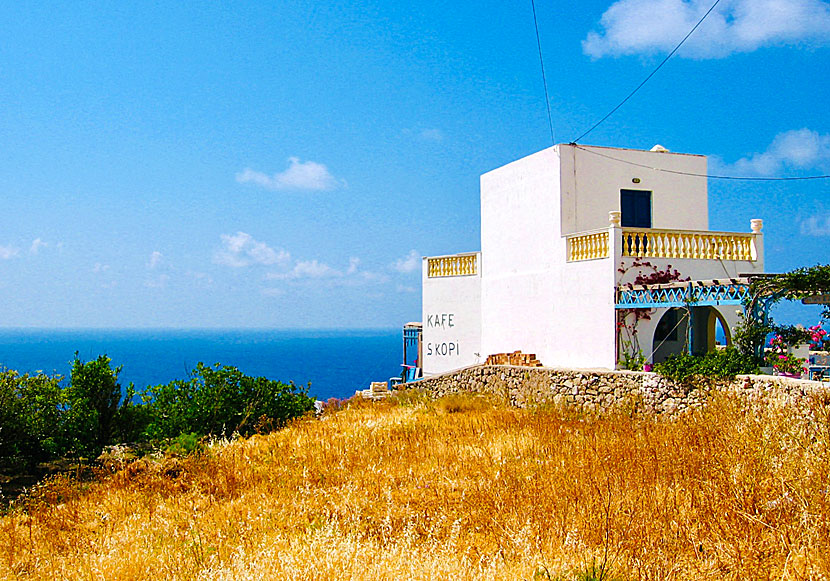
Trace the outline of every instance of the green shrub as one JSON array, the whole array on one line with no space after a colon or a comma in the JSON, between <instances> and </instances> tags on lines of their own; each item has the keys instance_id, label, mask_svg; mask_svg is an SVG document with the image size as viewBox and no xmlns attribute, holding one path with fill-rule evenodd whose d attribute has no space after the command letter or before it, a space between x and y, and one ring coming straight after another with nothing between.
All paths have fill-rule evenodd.
<instances>
[{"instance_id":1,"label":"green shrub","mask_svg":"<svg viewBox=\"0 0 830 581\"><path fill-rule=\"evenodd\" d=\"M753 356L741 353L731 346L721 350L710 351L705 356L697 356L686 354L673 355L663 362L655 364L654 371L661 375L677 381L684 381L695 376L714 377L727 379L734 378L737 374L753 373L758 371L757 361Z\"/></svg>"},{"instance_id":2,"label":"green shrub","mask_svg":"<svg viewBox=\"0 0 830 581\"><path fill-rule=\"evenodd\" d=\"M72 452L82 455L96 457L107 444L111 443L114 430L114 421L122 396L122 389L117 379L122 367L110 368L111 359L105 355L101 355L96 359L85 363L81 361L76 351L71 372L69 385L64 389L68 408L66 415L66 426Z\"/></svg>"},{"instance_id":3,"label":"green shrub","mask_svg":"<svg viewBox=\"0 0 830 581\"><path fill-rule=\"evenodd\" d=\"M165 451L168 455L184 456L201 452L205 449L201 438L197 433L183 433L176 437L172 441L167 447Z\"/></svg>"},{"instance_id":4,"label":"green shrub","mask_svg":"<svg viewBox=\"0 0 830 581\"><path fill-rule=\"evenodd\" d=\"M212 367L199 363L188 380L180 380L149 388L145 396L145 403L149 411L149 424L146 430L147 436L156 439L171 438L183 433L195 433L203 435L218 435L238 433L244 436L279 428L291 419L301 416L314 409L314 400L307 395L307 390L299 388L292 383L287 384L262 377L247 376L234 367L216 365Z\"/></svg>"},{"instance_id":5,"label":"green shrub","mask_svg":"<svg viewBox=\"0 0 830 581\"><path fill-rule=\"evenodd\" d=\"M26 374L21 375L17 371L2 369L0 373L0 457L21 457L31 461L46 460L65 453L66 444L63 425L65 409L65 399L60 384L62 376L50 376L40 373L34 375Z\"/></svg>"}]
</instances>

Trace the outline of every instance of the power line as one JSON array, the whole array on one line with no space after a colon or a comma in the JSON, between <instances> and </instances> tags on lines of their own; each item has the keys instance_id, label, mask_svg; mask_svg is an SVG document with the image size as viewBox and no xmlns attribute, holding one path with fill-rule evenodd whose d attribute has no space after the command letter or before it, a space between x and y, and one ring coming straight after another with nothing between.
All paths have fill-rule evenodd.
<instances>
[{"instance_id":1,"label":"power line","mask_svg":"<svg viewBox=\"0 0 830 581\"><path fill-rule=\"evenodd\" d=\"M639 91L650 79L677 51L708 16L720 2L720 0L716 0L710 8L681 41L645 79L632 91L615 107L610 111L601 119L571 143L576 143L590 133L607 119L628 101L635 93Z\"/></svg>"},{"instance_id":2,"label":"power line","mask_svg":"<svg viewBox=\"0 0 830 581\"><path fill-rule=\"evenodd\" d=\"M752 181L798 181L809 180L830 179L830 175L800 176L802 177L768 177L746 176L729 176L710 174L702 174L655 167L626 160L607 155L574 143L572 144L577 148L591 154L621 163L650 170L679 175L714 179Z\"/></svg>"},{"instance_id":3,"label":"power line","mask_svg":"<svg viewBox=\"0 0 830 581\"><path fill-rule=\"evenodd\" d=\"M541 45L535 5L535 0L531 0L532 9L535 29L538 50L540 61L543 84L549 124L550 133L552 145L555 145L555 139L552 121L551 111L545 72L542 49Z\"/></svg>"}]
</instances>

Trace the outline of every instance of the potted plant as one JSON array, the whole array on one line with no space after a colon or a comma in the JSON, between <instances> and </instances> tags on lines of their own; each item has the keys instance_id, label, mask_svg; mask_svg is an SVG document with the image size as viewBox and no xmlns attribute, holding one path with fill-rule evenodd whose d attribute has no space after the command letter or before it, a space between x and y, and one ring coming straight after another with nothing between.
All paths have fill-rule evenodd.
<instances>
[{"instance_id":1,"label":"potted plant","mask_svg":"<svg viewBox=\"0 0 830 581\"><path fill-rule=\"evenodd\" d=\"M797 357L788 351L788 347L780 335L775 335L770 342L769 349L765 356L765 361L767 365L772 367L777 374L781 376L798 378L801 377L804 370L805 359Z\"/></svg>"}]
</instances>

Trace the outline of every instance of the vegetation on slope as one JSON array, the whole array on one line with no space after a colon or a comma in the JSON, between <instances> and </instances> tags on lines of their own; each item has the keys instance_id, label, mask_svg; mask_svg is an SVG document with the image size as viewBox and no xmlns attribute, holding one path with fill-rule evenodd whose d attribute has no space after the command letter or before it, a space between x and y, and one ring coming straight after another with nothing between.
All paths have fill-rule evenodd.
<instances>
[{"instance_id":1,"label":"vegetation on slope","mask_svg":"<svg viewBox=\"0 0 830 581\"><path fill-rule=\"evenodd\" d=\"M453 396L433 403L410 392L394 401L375 403L352 402L320 419L297 420L281 431L237 441L217 441L202 453L180 458L146 458L118 468L104 481L82 486L64 477L44 484L0 519L0 578L197 579L813 579L830 575L830 402L812 399L801 408L773 402L748 404L725 395L675 420L617 414L598 418L555 409L517 410L473 396Z\"/></svg>"},{"instance_id":2,"label":"vegetation on slope","mask_svg":"<svg viewBox=\"0 0 830 581\"><path fill-rule=\"evenodd\" d=\"M92 361L82 362L76 354L68 384L58 375L26 374L0 369L0 471L66 456L96 458L105 446L127 442L163 441L189 435L196 437L239 433L244 436L278 428L291 419L313 410L313 400L303 388L262 377L251 377L230 366L209 367L199 363L188 378L148 388L138 398L132 385L123 390L118 379L121 367L112 367L110 358L103 355Z\"/></svg>"}]
</instances>

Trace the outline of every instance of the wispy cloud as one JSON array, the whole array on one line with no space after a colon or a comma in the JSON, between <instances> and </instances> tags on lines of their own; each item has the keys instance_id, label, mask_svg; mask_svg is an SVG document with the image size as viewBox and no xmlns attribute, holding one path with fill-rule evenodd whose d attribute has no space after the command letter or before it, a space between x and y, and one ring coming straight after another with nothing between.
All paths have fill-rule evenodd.
<instances>
[{"instance_id":1,"label":"wispy cloud","mask_svg":"<svg viewBox=\"0 0 830 581\"><path fill-rule=\"evenodd\" d=\"M106 272L110 270L110 266L107 264L99 263L95 263L92 269L92 272L97 273L101 273Z\"/></svg>"},{"instance_id":2,"label":"wispy cloud","mask_svg":"<svg viewBox=\"0 0 830 581\"><path fill-rule=\"evenodd\" d=\"M333 268L326 264L315 259L308 261L298 261L290 271L283 273L270 273L265 277L271 280L285 280L330 278L343 276L343 273Z\"/></svg>"},{"instance_id":3,"label":"wispy cloud","mask_svg":"<svg viewBox=\"0 0 830 581\"><path fill-rule=\"evenodd\" d=\"M715 158L711 159L714 172L743 176L773 176L791 170L813 170L830 171L830 134L823 135L805 128L785 132L776 136L766 150L740 159L733 164L725 164Z\"/></svg>"},{"instance_id":4,"label":"wispy cloud","mask_svg":"<svg viewBox=\"0 0 830 581\"><path fill-rule=\"evenodd\" d=\"M722 58L734 53L749 52L765 46L798 45L821 46L830 44L830 4L821 0L734 0L720 4L686 42L677 56L700 59ZM602 15L598 29L589 33L582 44L583 52L593 58L609 56L658 54L669 53L711 7L711 0L618 0Z\"/></svg>"},{"instance_id":5,"label":"wispy cloud","mask_svg":"<svg viewBox=\"0 0 830 581\"><path fill-rule=\"evenodd\" d=\"M40 238L36 238L36 239L32 241L29 251L32 254L38 254L41 248L45 248L49 245Z\"/></svg>"},{"instance_id":6,"label":"wispy cloud","mask_svg":"<svg viewBox=\"0 0 830 581\"><path fill-rule=\"evenodd\" d=\"M19 249L15 247L11 246L0 246L0 259L7 260L16 257L19 253Z\"/></svg>"},{"instance_id":7,"label":"wispy cloud","mask_svg":"<svg viewBox=\"0 0 830 581\"><path fill-rule=\"evenodd\" d=\"M411 139L415 139L426 142L439 143L445 140L445 134L440 128L426 128L415 130L407 128L402 130L402 135Z\"/></svg>"},{"instance_id":8,"label":"wispy cloud","mask_svg":"<svg viewBox=\"0 0 830 581\"><path fill-rule=\"evenodd\" d=\"M144 285L149 288L165 288L170 280L170 276L166 274L161 274L145 281Z\"/></svg>"},{"instance_id":9,"label":"wispy cloud","mask_svg":"<svg viewBox=\"0 0 830 581\"><path fill-rule=\"evenodd\" d=\"M206 273L198 271L188 271L184 274L195 283L202 287L207 287L213 284L213 279Z\"/></svg>"},{"instance_id":10,"label":"wispy cloud","mask_svg":"<svg viewBox=\"0 0 830 581\"><path fill-rule=\"evenodd\" d=\"M340 180L334 177L325 165L314 161L307 161L303 162L297 157L289 157L289 167L283 171L271 175L248 168L236 174L236 181L240 183L252 183L273 191L294 190L304 190L319 191L332 190L346 185L344 180Z\"/></svg>"},{"instance_id":11,"label":"wispy cloud","mask_svg":"<svg viewBox=\"0 0 830 581\"><path fill-rule=\"evenodd\" d=\"M151 253L151 254L147 264L147 267L152 270L157 268L161 263L163 259L163 255L160 251L155 251Z\"/></svg>"},{"instance_id":12,"label":"wispy cloud","mask_svg":"<svg viewBox=\"0 0 830 581\"><path fill-rule=\"evenodd\" d=\"M275 250L263 242L255 240L250 234L240 231L233 235L224 234L220 236L222 247L214 254L214 262L221 265L237 268L255 265L263 265L286 264L290 259L290 253L282 249Z\"/></svg>"},{"instance_id":13,"label":"wispy cloud","mask_svg":"<svg viewBox=\"0 0 830 581\"><path fill-rule=\"evenodd\" d=\"M392 269L401 273L409 273L414 271L420 267L422 261L417 251L413 249L405 257L397 259L392 265Z\"/></svg>"},{"instance_id":14,"label":"wispy cloud","mask_svg":"<svg viewBox=\"0 0 830 581\"><path fill-rule=\"evenodd\" d=\"M420 138L425 141L438 142L442 142L445 137L444 133L439 129L435 128L423 129L419 134Z\"/></svg>"},{"instance_id":15,"label":"wispy cloud","mask_svg":"<svg viewBox=\"0 0 830 581\"><path fill-rule=\"evenodd\" d=\"M389 276L381 272L375 272L371 270L365 270L361 268L361 260L357 257L350 257L346 268L336 268L317 259L296 261L292 267L287 270L273 271L266 274L266 280L292 282L312 281L330 286L359 286L367 284L383 284L389 282Z\"/></svg>"},{"instance_id":16,"label":"wispy cloud","mask_svg":"<svg viewBox=\"0 0 830 581\"><path fill-rule=\"evenodd\" d=\"M830 213L823 215L814 215L804 219L801 223L801 233L806 235L819 237L824 236L830 236Z\"/></svg>"}]
</instances>

